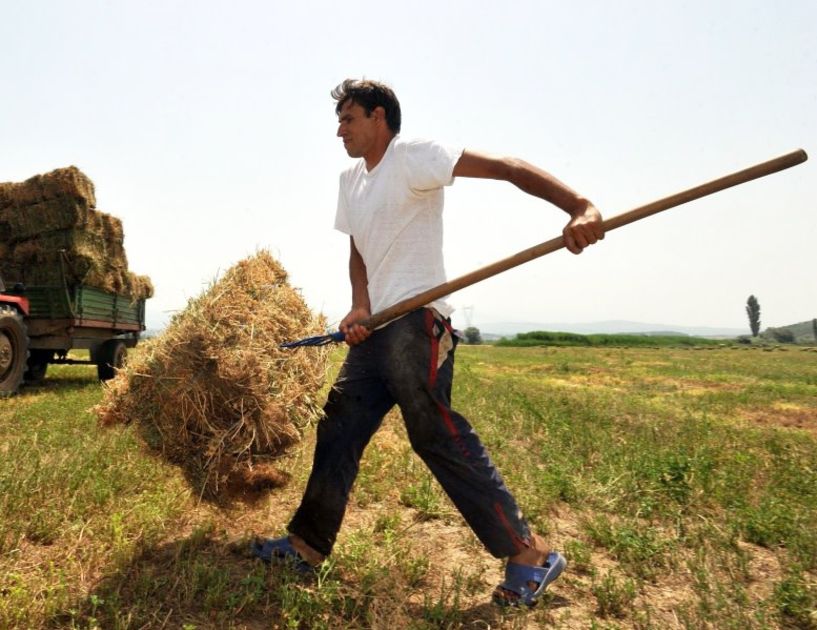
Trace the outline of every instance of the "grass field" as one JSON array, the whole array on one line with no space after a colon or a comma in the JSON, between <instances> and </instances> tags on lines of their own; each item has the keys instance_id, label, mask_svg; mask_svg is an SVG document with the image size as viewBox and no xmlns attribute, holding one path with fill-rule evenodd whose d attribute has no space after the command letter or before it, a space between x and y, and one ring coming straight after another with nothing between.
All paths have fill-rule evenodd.
<instances>
[{"instance_id":1,"label":"grass field","mask_svg":"<svg viewBox=\"0 0 817 630\"><path fill-rule=\"evenodd\" d=\"M475 425L533 526L569 557L569 569L533 611L501 611L489 603L490 592L501 577L501 562L487 555L409 447L397 413L392 412L367 451L337 548L315 581L262 567L246 554L252 534L280 534L297 503L309 470L313 432L280 462L293 477L288 486L251 503L215 506L193 497L180 471L144 451L132 427L99 428L89 410L102 396L93 371L82 367L51 367L44 384L0 402L0 628L643 628L817 628L817 353L803 349L711 348L504 348L483 346L459 348L454 403Z\"/></svg>"}]
</instances>

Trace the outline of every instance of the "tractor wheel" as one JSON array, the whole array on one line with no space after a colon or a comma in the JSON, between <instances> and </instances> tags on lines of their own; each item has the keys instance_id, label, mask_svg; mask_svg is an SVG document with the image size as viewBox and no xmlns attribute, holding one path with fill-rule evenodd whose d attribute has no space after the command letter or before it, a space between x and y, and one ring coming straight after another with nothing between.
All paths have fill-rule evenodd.
<instances>
[{"instance_id":1,"label":"tractor wheel","mask_svg":"<svg viewBox=\"0 0 817 630\"><path fill-rule=\"evenodd\" d=\"M99 380L104 381L110 380L116 375L116 371L123 367L126 359L127 349L124 342L114 339L103 342L96 354L98 376Z\"/></svg>"},{"instance_id":2,"label":"tractor wheel","mask_svg":"<svg viewBox=\"0 0 817 630\"><path fill-rule=\"evenodd\" d=\"M16 393L22 381L28 358L28 338L25 325L19 312L11 306L5 305L0 305L0 396L8 396Z\"/></svg>"},{"instance_id":3,"label":"tractor wheel","mask_svg":"<svg viewBox=\"0 0 817 630\"><path fill-rule=\"evenodd\" d=\"M26 384L36 384L43 380L46 374L49 363L54 356L54 352L50 350L35 349L29 351L28 368L24 374L23 379Z\"/></svg>"}]
</instances>

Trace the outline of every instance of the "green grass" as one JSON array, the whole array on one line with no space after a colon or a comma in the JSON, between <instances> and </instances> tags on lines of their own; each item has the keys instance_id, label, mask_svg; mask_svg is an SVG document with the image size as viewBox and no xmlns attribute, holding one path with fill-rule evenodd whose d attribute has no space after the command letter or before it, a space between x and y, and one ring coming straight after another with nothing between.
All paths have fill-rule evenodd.
<instances>
[{"instance_id":1,"label":"green grass","mask_svg":"<svg viewBox=\"0 0 817 630\"><path fill-rule=\"evenodd\" d=\"M34 620L46 620L69 606L78 584L92 580L99 567L114 568L128 563L137 550L158 540L166 524L178 516L180 504L187 496L187 489L168 474L169 469L145 457L131 432L100 430L89 409L100 400L100 386L86 367L54 367L43 386L25 389L21 395L3 401L0 414L0 577L0 627L25 627Z\"/></svg>"},{"instance_id":2,"label":"green grass","mask_svg":"<svg viewBox=\"0 0 817 630\"><path fill-rule=\"evenodd\" d=\"M197 502L180 471L147 452L132 427L100 428L90 410L101 398L100 386L89 368L52 366L44 384L0 403L0 628L457 628L461 627L658 628L815 628L817 623L817 362L813 352L724 348L460 347L453 403L474 424L531 523L569 557L569 570L535 611L500 611L487 602L502 564L486 554L408 444L398 413L391 413L366 453L335 553L314 581L260 566L246 555L251 533L280 534L306 483L314 435L311 430L280 464L293 476L289 485L256 504L221 507Z\"/></svg>"}]
</instances>

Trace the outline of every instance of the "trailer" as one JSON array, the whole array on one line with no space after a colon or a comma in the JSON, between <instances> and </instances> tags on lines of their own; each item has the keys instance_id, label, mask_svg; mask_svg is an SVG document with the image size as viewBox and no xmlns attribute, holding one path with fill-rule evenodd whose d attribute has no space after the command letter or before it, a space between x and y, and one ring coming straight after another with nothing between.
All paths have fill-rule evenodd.
<instances>
[{"instance_id":1,"label":"trailer","mask_svg":"<svg viewBox=\"0 0 817 630\"><path fill-rule=\"evenodd\" d=\"M80 284L68 285L62 272L63 282L58 286L27 286L19 283L11 287L5 287L0 277L0 396L15 394L23 383L35 383L44 379L49 364L87 364L96 366L100 381L110 380L123 365L128 349L136 346L145 327L145 299L137 299ZM68 352L75 349L88 350L90 358L86 360L68 358Z\"/></svg>"}]
</instances>

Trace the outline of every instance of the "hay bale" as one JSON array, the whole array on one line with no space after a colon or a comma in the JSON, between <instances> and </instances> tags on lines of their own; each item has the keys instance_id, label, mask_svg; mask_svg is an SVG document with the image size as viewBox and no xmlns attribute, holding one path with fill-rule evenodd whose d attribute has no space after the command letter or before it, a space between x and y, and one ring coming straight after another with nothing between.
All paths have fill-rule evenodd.
<instances>
[{"instance_id":1,"label":"hay bale","mask_svg":"<svg viewBox=\"0 0 817 630\"><path fill-rule=\"evenodd\" d=\"M33 238L44 233L59 231L75 228L95 229L96 213L85 201L71 198L61 198L42 202L27 206L10 206L0 211L0 221L8 226L7 240L24 240Z\"/></svg>"},{"instance_id":2,"label":"hay bale","mask_svg":"<svg viewBox=\"0 0 817 630\"><path fill-rule=\"evenodd\" d=\"M30 178L22 183L0 183L0 269L7 283L19 282L29 285L61 285L63 268L69 285L83 284L137 299L152 297L153 289L149 279L129 272L124 245L124 230L120 219L95 209L96 202L93 184L77 167L71 166Z\"/></svg>"},{"instance_id":3,"label":"hay bale","mask_svg":"<svg viewBox=\"0 0 817 630\"><path fill-rule=\"evenodd\" d=\"M244 483L259 484L258 471L300 439L303 428L317 417L319 410L317 394L325 378L327 351L323 348L301 349L295 352L278 348L281 342L321 333L326 325L322 317L313 315L298 292L287 284L287 273L269 253L263 250L231 267L225 275L175 316L160 337L148 341L107 386L102 403L94 409L103 424L136 422L147 444L170 461L180 466L199 494L212 499L222 498L229 487Z\"/></svg>"},{"instance_id":4,"label":"hay bale","mask_svg":"<svg viewBox=\"0 0 817 630\"><path fill-rule=\"evenodd\" d=\"M85 202L93 209L96 205L94 185L89 178L80 171L77 167L73 166L57 169L48 173L34 176L20 183L0 183L0 208L11 206L21 207L28 206L55 199L70 198Z\"/></svg>"},{"instance_id":5,"label":"hay bale","mask_svg":"<svg viewBox=\"0 0 817 630\"><path fill-rule=\"evenodd\" d=\"M154 287L149 277L144 275L138 275L127 271L125 282L125 294L130 296L135 299L148 299L152 297L154 293Z\"/></svg>"},{"instance_id":6,"label":"hay bale","mask_svg":"<svg viewBox=\"0 0 817 630\"><path fill-rule=\"evenodd\" d=\"M79 230L66 230L19 242L13 245L10 249L6 248L7 256L0 260L4 277L11 281L32 285L42 285L61 286L63 282L63 268L68 284L83 283L91 271L105 264L104 256L100 254L101 243L98 236Z\"/></svg>"},{"instance_id":7,"label":"hay bale","mask_svg":"<svg viewBox=\"0 0 817 630\"><path fill-rule=\"evenodd\" d=\"M0 210L1 210L11 205L11 190L16 184L8 182L0 182Z\"/></svg>"},{"instance_id":8,"label":"hay bale","mask_svg":"<svg viewBox=\"0 0 817 630\"><path fill-rule=\"evenodd\" d=\"M124 247L124 232L122 221L117 217L104 213L98 213L99 217L99 229L105 243L106 249L106 256L111 266L116 267L120 267L126 270L128 265Z\"/></svg>"}]
</instances>

